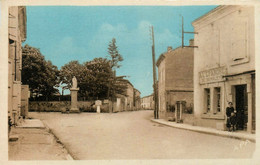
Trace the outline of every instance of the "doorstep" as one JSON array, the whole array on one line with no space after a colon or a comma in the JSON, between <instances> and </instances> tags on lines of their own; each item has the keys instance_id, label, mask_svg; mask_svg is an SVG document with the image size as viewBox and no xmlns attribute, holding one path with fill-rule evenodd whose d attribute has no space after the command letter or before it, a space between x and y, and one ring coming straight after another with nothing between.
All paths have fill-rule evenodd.
<instances>
[{"instance_id":1,"label":"doorstep","mask_svg":"<svg viewBox=\"0 0 260 165\"><path fill-rule=\"evenodd\" d=\"M163 119L151 119L151 121L168 126L176 128L188 130L197 132L209 134L226 137L238 139L244 140L248 140L254 142L255 142L255 134L250 134L246 132L233 132L223 131L211 128L196 126L194 126L182 123L179 123L167 121Z\"/></svg>"},{"instance_id":2,"label":"doorstep","mask_svg":"<svg viewBox=\"0 0 260 165\"><path fill-rule=\"evenodd\" d=\"M25 119L17 126L15 127L18 128L33 128L44 129L45 127L41 120L37 119Z\"/></svg>"}]
</instances>

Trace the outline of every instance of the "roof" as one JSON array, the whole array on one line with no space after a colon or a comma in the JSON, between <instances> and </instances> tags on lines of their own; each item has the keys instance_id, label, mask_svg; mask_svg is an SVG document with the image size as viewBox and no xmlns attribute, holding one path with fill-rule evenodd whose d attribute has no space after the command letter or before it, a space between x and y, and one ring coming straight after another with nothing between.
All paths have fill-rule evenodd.
<instances>
[{"instance_id":1,"label":"roof","mask_svg":"<svg viewBox=\"0 0 260 165\"><path fill-rule=\"evenodd\" d=\"M183 47L180 46L178 47L176 47L176 48L169 51L167 51L161 54L156 62L156 66L159 67L160 63L165 59L167 53L169 53L173 52L178 49Z\"/></svg>"},{"instance_id":2,"label":"roof","mask_svg":"<svg viewBox=\"0 0 260 165\"><path fill-rule=\"evenodd\" d=\"M163 54L161 54L156 62L156 66L159 67L160 63L165 59L165 55Z\"/></svg>"},{"instance_id":3,"label":"roof","mask_svg":"<svg viewBox=\"0 0 260 165\"><path fill-rule=\"evenodd\" d=\"M145 98L153 96L153 94L150 94L150 95L142 97L143 98Z\"/></svg>"},{"instance_id":4,"label":"roof","mask_svg":"<svg viewBox=\"0 0 260 165\"><path fill-rule=\"evenodd\" d=\"M133 85L129 80L125 79L124 78L125 81L133 87L135 87Z\"/></svg>"},{"instance_id":5,"label":"roof","mask_svg":"<svg viewBox=\"0 0 260 165\"><path fill-rule=\"evenodd\" d=\"M234 8L234 5L222 5L218 6L207 13L194 20L192 23L193 26L201 21L203 21L204 19L208 19L207 18L212 16L222 10L228 7L232 7L233 6Z\"/></svg>"},{"instance_id":6,"label":"roof","mask_svg":"<svg viewBox=\"0 0 260 165\"><path fill-rule=\"evenodd\" d=\"M141 93L138 89L134 88L134 90L139 91L137 92Z\"/></svg>"}]
</instances>

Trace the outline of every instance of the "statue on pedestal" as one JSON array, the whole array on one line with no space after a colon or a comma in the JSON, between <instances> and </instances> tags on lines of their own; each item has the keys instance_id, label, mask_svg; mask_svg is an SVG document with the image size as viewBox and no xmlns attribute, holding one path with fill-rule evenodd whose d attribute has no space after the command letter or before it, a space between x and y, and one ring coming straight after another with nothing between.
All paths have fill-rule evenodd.
<instances>
[{"instance_id":1,"label":"statue on pedestal","mask_svg":"<svg viewBox=\"0 0 260 165\"><path fill-rule=\"evenodd\" d=\"M78 113L80 112L78 106L77 95L77 91L78 93L79 88L77 88L77 80L75 76L73 76L72 81L72 88L70 89L71 93L71 104L70 113Z\"/></svg>"},{"instance_id":2,"label":"statue on pedestal","mask_svg":"<svg viewBox=\"0 0 260 165\"><path fill-rule=\"evenodd\" d=\"M75 76L73 76L72 81L72 88L77 88L77 80Z\"/></svg>"}]
</instances>

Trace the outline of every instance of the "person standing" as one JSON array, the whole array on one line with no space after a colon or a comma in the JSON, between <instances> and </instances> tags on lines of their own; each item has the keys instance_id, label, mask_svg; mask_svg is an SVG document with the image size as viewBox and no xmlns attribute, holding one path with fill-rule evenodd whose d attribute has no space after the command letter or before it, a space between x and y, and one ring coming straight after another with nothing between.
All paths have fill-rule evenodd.
<instances>
[{"instance_id":1,"label":"person standing","mask_svg":"<svg viewBox=\"0 0 260 165\"><path fill-rule=\"evenodd\" d=\"M234 115L235 113L234 106L233 108L233 104L234 103L230 102L227 104L229 105L226 109L226 114L227 118L226 125L229 131L231 131L231 124L232 126L231 121L231 115Z\"/></svg>"}]
</instances>

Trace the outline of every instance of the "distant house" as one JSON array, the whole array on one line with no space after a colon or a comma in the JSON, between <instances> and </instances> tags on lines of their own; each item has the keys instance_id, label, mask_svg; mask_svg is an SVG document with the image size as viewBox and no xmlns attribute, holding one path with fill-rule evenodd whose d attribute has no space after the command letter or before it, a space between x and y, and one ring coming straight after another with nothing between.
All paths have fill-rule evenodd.
<instances>
[{"instance_id":1,"label":"distant house","mask_svg":"<svg viewBox=\"0 0 260 165\"><path fill-rule=\"evenodd\" d=\"M254 7L246 6L229 6L219 6L208 13L197 19L192 23L194 30L200 35L195 35L195 45L199 47L194 51L194 110L195 117L198 119L196 124L202 126L224 130L226 121L226 107L228 106L228 102L233 102L234 108L236 109L239 120L238 128L245 130L251 133L255 131L255 100L255 27L255 14Z\"/></svg>"},{"instance_id":2,"label":"distant house","mask_svg":"<svg viewBox=\"0 0 260 165\"><path fill-rule=\"evenodd\" d=\"M23 104L29 104L27 103L23 103L22 99L28 100L28 86L23 86L21 82L22 62L22 44L26 39L26 8L21 6L14 6L9 8L8 25L8 37L9 41L8 60L8 117L12 120L12 124L17 124L19 119L25 113L21 112L21 107L23 107ZM22 92L26 92L23 95Z\"/></svg>"},{"instance_id":3,"label":"distant house","mask_svg":"<svg viewBox=\"0 0 260 165\"><path fill-rule=\"evenodd\" d=\"M141 108L146 110L150 110L154 109L154 98L153 94L146 96L142 98L141 99Z\"/></svg>"},{"instance_id":4,"label":"distant house","mask_svg":"<svg viewBox=\"0 0 260 165\"><path fill-rule=\"evenodd\" d=\"M125 110L128 111L133 110L134 106L134 87L130 81L128 79L127 81L127 85L126 94L127 96L125 98Z\"/></svg>"},{"instance_id":5,"label":"distant house","mask_svg":"<svg viewBox=\"0 0 260 165\"><path fill-rule=\"evenodd\" d=\"M176 49L172 49L172 47L168 47L167 52L161 54L156 63L158 70L158 89L159 111L159 118L167 118L173 111L174 113L176 101L183 101L186 107L192 107L193 103L193 68L194 48L188 47L177 47ZM190 40L190 45L193 46L193 40Z\"/></svg>"},{"instance_id":6,"label":"distant house","mask_svg":"<svg viewBox=\"0 0 260 165\"><path fill-rule=\"evenodd\" d=\"M124 79L124 81L126 84L126 91L124 95L122 94L117 94L116 96L116 100L113 104L112 112L116 112L127 111L139 110L141 107L141 103L140 96L141 94L139 90L135 89L132 83L128 80Z\"/></svg>"},{"instance_id":7,"label":"distant house","mask_svg":"<svg viewBox=\"0 0 260 165\"><path fill-rule=\"evenodd\" d=\"M136 110L140 110L141 108L141 96L140 98L141 92L135 88L134 89L134 109Z\"/></svg>"}]
</instances>

